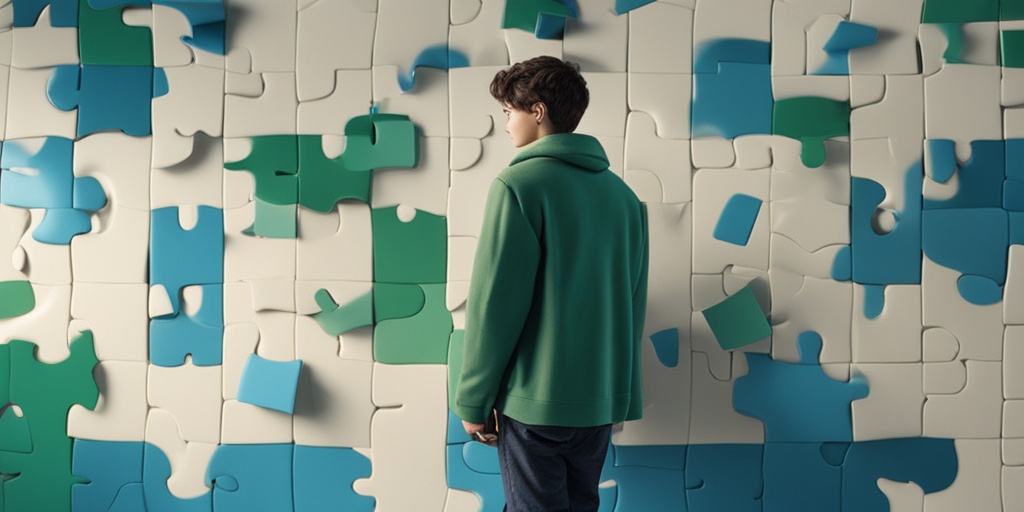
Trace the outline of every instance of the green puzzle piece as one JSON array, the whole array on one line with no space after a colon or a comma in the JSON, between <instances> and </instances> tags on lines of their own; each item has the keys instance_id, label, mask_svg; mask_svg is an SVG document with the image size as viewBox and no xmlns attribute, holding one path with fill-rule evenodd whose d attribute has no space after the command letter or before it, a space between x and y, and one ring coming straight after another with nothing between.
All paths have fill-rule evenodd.
<instances>
[{"instance_id":1,"label":"green puzzle piece","mask_svg":"<svg viewBox=\"0 0 1024 512\"><path fill-rule=\"evenodd\" d=\"M296 204L298 199L298 172L299 158L295 135L266 135L251 137L252 147L250 152L245 159L224 163L225 170L246 171L252 174L255 181L255 197L267 203L277 205Z\"/></svg>"},{"instance_id":2,"label":"green puzzle piece","mask_svg":"<svg viewBox=\"0 0 1024 512\"><path fill-rule=\"evenodd\" d=\"M729 350L748 345L771 335L771 329L751 289L747 286L716 305L701 311L720 346L724 350Z\"/></svg>"},{"instance_id":3,"label":"green puzzle piece","mask_svg":"<svg viewBox=\"0 0 1024 512\"><path fill-rule=\"evenodd\" d=\"M246 234L270 238L279 238L294 239L297 235L296 219L297 215L297 204L281 205L271 204L256 197L255 201L255 216L253 226L245 231Z\"/></svg>"},{"instance_id":4,"label":"green puzzle piece","mask_svg":"<svg viewBox=\"0 0 1024 512\"><path fill-rule=\"evenodd\" d=\"M455 398L457 386L463 363L463 353L465 330L459 329L452 332L449 339L448 358L447 362L448 378L448 388L449 410L455 410Z\"/></svg>"},{"instance_id":5,"label":"green puzzle piece","mask_svg":"<svg viewBox=\"0 0 1024 512\"><path fill-rule=\"evenodd\" d=\"M415 126L406 115L390 114L372 114L351 118L345 126L346 145L342 158L345 168L351 171L365 171L388 167L415 167L417 160L417 146Z\"/></svg>"},{"instance_id":6,"label":"green puzzle piece","mask_svg":"<svg viewBox=\"0 0 1024 512\"><path fill-rule=\"evenodd\" d=\"M6 281L0 283L0 319L16 317L29 312L35 307L35 300L34 291L29 281Z\"/></svg>"},{"instance_id":7,"label":"green puzzle piece","mask_svg":"<svg viewBox=\"0 0 1024 512\"><path fill-rule=\"evenodd\" d=\"M373 324L374 293L371 291L343 305L338 305L327 290L320 288L315 295L315 299L321 311L312 316L324 331L333 336L338 336L352 329Z\"/></svg>"},{"instance_id":8,"label":"green puzzle piece","mask_svg":"<svg viewBox=\"0 0 1024 512\"><path fill-rule=\"evenodd\" d=\"M962 23L992 21L1000 20L1000 0L925 0L922 10L922 23Z\"/></svg>"},{"instance_id":9,"label":"green puzzle piece","mask_svg":"<svg viewBox=\"0 0 1024 512\"><path fill-rule=\"evenodd\" d=\"M384 283L375 283L373 303L375 322L387 320L405 318L413 316L422 310L426 301L423 289L416 285Z\"/></svg>"},{"instance_id":10,"label":"green puzzle piece","mask_svg":"<svg viewBox=\"0 0 1024 512\"><path fill-rule=\"evenodd\" d=\"M821 97L796 97L775 101L773 109L773 133L800 140L802 144L801 160L806 167L815 168L822 165L826 158L824 143L827 138L848 135L850 131L849 121L851 109L849 103Z\"/></svg>"},{"instance_id":11,"label":"green puzzle piece","mask_svg":"<svg viewBox=\"0 0 1024 512\"><path fill-rule=\"evenodd\" d=\"M572 17L572 13L565 5L553 0L520 0L507 2L501 27L505 29L512 28L520 29L535 34L538 22L538 17L542 14L563 18Z\"/></svg>"},{"instance_id":12,"label":"green puzzle piece","mask_svg":"<svg viewBox=\"0 0 1024 512\"><path fill-rule=\"evenodd\" d=\"M89 6L88 0L79 0L79 46L81 65L132 65L153 66L152 32L149 27L125 25L122 17L123 7L116 7L96 10Z\"/></svg>"},{"instance_id":13,"label":"green puzzle piece","mask_svg":"<svg viewBox=\"0 0 1024 512\"><path fill-rule=\"evenodd\" d=\"M298 198L301 205L315 211L330 212L338 201L345 199L355 199L369 204L372 176L372 172L356 172L347 168L343 160L344 156L332 159L324 155L322 148L322 135L300 135L298 139L299 161L299 184Z\"/></svg>"},{"instance_id":14,"label":"green puzzle piece","mask_svg":"<svg viewBox=\"0 0 1024 512\"><path fill-rule=\"evenodd\" d=\"M374 329L373 348L375 361L387 364L447 364L449 339L453 328L451 314L447 309L445 303L445 292L446 284L420 284L423 290L425 301L422 310L410 317L379 321Z\"/></svg>"},{"instance_id":15,"label":"green puzzle piece","mask_svg":"<svg viewBox=\"0 0 1024 512\"><path fill-rule=\"evenodd\" d=\"M91 410L95 408L99 394L93 375L97 360L91 331L85 331L70 342L70 357L56 364L41 363L35 357L35 345L26 341L14 340L9 343L10 397L12 402L20 407L31 428L32 453L0 452L0 474L16 475L4 483L4 503L7 510L29 510L62 511L71 509L71 486L79 481L72 474L72 440L66 435L68 411L72 405L79 404Z\"/></svg>"},{"instance_id":16,"label":"green puzzle piece","mask_svg":"<svg viewBox=\"0 0 1024 512\"><path fill-rule=\"evenodd\" d=\"M1004 67L1020 68L1024 68L1024 30L1005 30L1000 32L1001 62Z\"/></svg>"},{"instance_id":17,"label":"green puzzle piece","mask_svg":"<svg viewBox=\"0 0 1024 512\"><path fill-rule=\"evenodd\" d=\"M447 233L447 223L444 217L417 210L414 218L409 222L404 222L398 218L397 207L372 209L371 216L373 237L374 281L380 283L446 283Z\"/></svg>"}]
</instances>

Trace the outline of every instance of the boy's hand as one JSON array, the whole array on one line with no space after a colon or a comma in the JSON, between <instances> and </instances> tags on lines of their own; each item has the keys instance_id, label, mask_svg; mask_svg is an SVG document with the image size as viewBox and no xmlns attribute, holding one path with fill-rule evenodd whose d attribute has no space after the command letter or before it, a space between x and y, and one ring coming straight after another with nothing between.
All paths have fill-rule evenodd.
<instances>
[{"instance_id":1,"label":"boy's hand","mask_svg":"<svg viewBox=\"0 0 1024 512\"><path fill-rule=\"evenodd\" d=\"M466 432L475 440L490 446L495 446L497 442L497 435L490 433L485 433L485 424L481 423L471 423L464 420L462 422Z\"/></svg>"}]
</instances>

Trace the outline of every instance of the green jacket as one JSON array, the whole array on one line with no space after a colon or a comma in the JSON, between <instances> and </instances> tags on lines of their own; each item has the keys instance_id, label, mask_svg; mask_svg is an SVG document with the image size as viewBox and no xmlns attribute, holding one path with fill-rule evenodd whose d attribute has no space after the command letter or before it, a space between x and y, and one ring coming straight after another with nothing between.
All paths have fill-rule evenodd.
<instances>
[{"instance_id":1,"label":"green jacket","mask_svg":"<svg viewBox=\"0 0 1024 512\"><path fill-rule=\"evenodd\" d=\"M455 413L468 422L483 423L492 406L510 417L527 424L579 427L603 425L642 417L641 343L646 307L648 263L647 211L629 187L608 168L608 160L599 141L585 134L551 134L525 147L491 184L468 297L463 362L455 399Z\"/></svg>"}]
</instances>

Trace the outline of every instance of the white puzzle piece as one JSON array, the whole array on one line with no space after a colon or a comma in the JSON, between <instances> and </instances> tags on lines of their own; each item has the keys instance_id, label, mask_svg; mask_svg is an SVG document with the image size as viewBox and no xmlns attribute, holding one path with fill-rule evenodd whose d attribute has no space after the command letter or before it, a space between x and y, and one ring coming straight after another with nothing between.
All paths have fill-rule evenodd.
<instances>
[{"instance_id":1,"label":"white puzzle piece","mask_svg":"<svg viewBox=\"0 0 1024 512\"><path fill-rule=\"evenodd\" d=\"M863 441L909 437L920 437L922 433L922 414L925 398L922 386L922 365L915 363L871 363L869 364L853 364L851 369L853 373L862 375L867 381L870 388L869 396L851 402L854 441Z\"/></svg>"},{"instance_id":2,"label":"white puzzle piece","mask_svg":"<svg viewBox=\"0 0 1024 512\"><path fill-rule=\"evenodd\" d=\"M186 442L195 441L216 444L221 442L221 419L220 414L223 400L221 394L222 370L220 366L196 366L187 360L183 365L175 367L165 367L150 365L146 388L150 407L167 411L174 417L181 437Z\"/></svg>"},{"instance_id":3,"label":"white puzzle piece","mask_svg":"<svg viewBox=\"0 0 1024 512\"><path fill-rule=\"evenodd\" d=\"M125 284L76 282L72 288L71 305L72 329L93 331L94 350L98 359L102 361L147 362L149 326L147 308L148 288L145 283Z\"/></svg>"},{"instance_id":4,"label":"white puzzle piece","mask_svg":"<svg viewBox=\"0 0 1024 512\"><path fill-rule=\"evenodd\" d=\"M112 441L144 441L148 409L146 396L147 384L147 363L143 361L101 361L93 372L99 391L99 398L95 409L91 411L78 405L72 406L68 412L67 432L69 437L85 439ZM215 385L214 392L219 394L219 389Z\"/></svg>"}]
</instances>

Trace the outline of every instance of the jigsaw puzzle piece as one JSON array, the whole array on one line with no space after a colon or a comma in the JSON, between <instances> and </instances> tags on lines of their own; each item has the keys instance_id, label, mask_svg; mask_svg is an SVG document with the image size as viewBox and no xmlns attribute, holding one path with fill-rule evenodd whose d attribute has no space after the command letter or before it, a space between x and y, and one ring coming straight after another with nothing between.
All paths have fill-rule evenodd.
<instances>
[{"instance_id":1,"label":"jigsaw puzzle piece","mask_svg":"<svg viewBox=\"0 0 1024 512\"><path fill-rule=\"evenodd\" d=\"M333 81L336 70L370 69L372 62L374 32L377 25L377 13L361 11L349 2L316 2L298 10L297 19L296 59L295 66L298 98L300 102L327 97L339 82ZM344 51L322 51L326 48L344 48Z\"/></svg>"},{"instance_id":2,"label":"jigsaw puzzle piece","mask_svg":"<svg viewBox=\"0 0 1024 512\"><path fill-rule=\"evenodd\" d=\"M449 6L447 1L437 0L417 2L413 5L395 0L378 0L377 11L377 22L372 49L372 66L398 66L398 73L413 73L415 56L423 49L439 45L446 46L448 42ZM390 80L395 81L395 74Z\"/></svg>"},{"instance_id":3,"label":"jigsaw puzzle piece","mask_svg":"<svg viewBox=\"0 0 1024 512\"><path fill-rule=\"evenodd\" d=\"M270 510L291 510L293 506L293 491L292 472L295 445L291 444L272 444L230 445L225 444L218 447L211 460L206 475L206 483L212 487L214 509L222 511L248 511L263 508Z\"/></svg>"},{"instance_id":4,"label":"jigsaw puzzle piece","mask_svg":"<svg viewBox=\"0 0 1024 512\"><path fill-rule=\"evenodd\" d=\"M422 211L398 206L372 210L374 258L374 281L385 283L444 283L446 279L447 233L446 218Z\"/></svg>"},{"instance_id":5,"label":"jigsaw puzzle piece","mask_svg":"<svg viewBox=\"0 0 1024 512\"><path fill-rule=\"evenodd\" d=\"M928 394L924 407L924 435L932 437L988 439L1000 437L1003 399L1002 400L1002 363L995 361L966 360L966 384L960 392L947 395Z\"/></svg>"},{"instance_id":6,"label":"jigsaw puzzle piece","mask_svg":"<svg viewBox=\"0 0 1024 512\"><path fill-rule=\"evenodd\" d=\"M684 486L685 478L684 470L687 460L687 449L685 445L667 447L661 446L652 451L650 446L618 446L610 444L601 476L601 482L614 481L616 490L615 510L635 510L649 507L660 510L689 510Z\"/></svg>"},{"instance_id":7,"label":"jigsaw puzzle piece","mask_svg":"<svg viewBox=\"0 0 1024 512\"><path fill-rule=\"evenodd\" d=\"M88 64L83 66L71 65L56 66L47 88L47 94L54 106L62 110L78 109L77 137L82 137L97 132L109 130L119 130L130 136L145 136L151 133L151 107L152 99L168 93L166 76L163 69L140 65L106 65Z\"/></svg>"},{"instance_id":8,"label":"jigsaw puzzle piece","mask_svg":"<svg viewBox=\"0 0 1024 512\"><path fill-rule=\"evenodd\" d=\"M414 167L417 161L416 128L407 116L399 114L371 114L350 119L345 128L346 142L345 151L342 155L342 161L347 169L354 171L369 171L383 167Z\"/></svg>"},{"instance_id":9,"label":"jigsaw puzzle piece","mask_svg":"<svg viewBox=\"0 0 1024 512\"><path fill-rule=\"evenodd\" d=\"M375 408L371 398L371 391L373 364L371 360L356 360L349 354L355 351L353 345L360 342L358 331L349 332L342 337L340 352L337 339L326 334L310 318L298 317L296 321L296 357L303 361L304 370L300 373L299 390L296 398L293 422L295 442L302 445L323 446L370 447L371 421Z\"/></svg>"},{"instance_id":10,"label":"jigsaw puzzle piece","mask_svg":"<svg viewBox=\"0 0 1024 512\"><path fill-rule=\"evenodd\" d=\"M757 444L708 444L706 445L691 445L686 448L685 478L687 507L692 510L704 510L725 509L738 512L762 510L762 471L765 446Z\"/></svg>"},{"instance_id":11,"label":"jigsaw puzzle piece","mask_svg":"<svg viewBox=\"0 0 1024 512\"><path fill-rule=\"evenodd\" d=\"M890 503L876 483L880 477L900 482L914 482L927 494L940 491L949 487L957 477L958 463L954 440L923 437L904 437L852 443L842 466L842 509L864 511L887 509Z\"/></svg>"},{"instance_id":12,"label":"jigsaw puzzle piece","mask_svg":"<svg viewBox=\"0 0 1024 512\"><path fill-rule=\"evenodd\" d=\"M149 368L147 384L145 388L148 398L148 405L152 408L166 411L175 418L180 438L186 442L198 442L216 444L220 443L222 396L221 398L222 370L220 366L199 366L189 362L173 368L164 367L154 364Z\"/></svg>"},{"instance_id":13,"label":"jigsaw puzzle piece","mask_svg":"<svg viewBox=\"0 0 1024 512\"><path fill-rule=\"evenodd\" d=\"M241 137L274 134L293 134L297 132L297 117L298 105L294 72L258 72L254 69L249 73L228 72L225 76L224 119L223 133L225 137ZM238 91L237 81L251 81L258 86L255 91Z\"/></svg>"},{"instance_id":14,"label":"jigsaw puzzle piece","mask_svg":"<svg viewBox=\"0 0 1024 512\"><path fill-rule=\"evenodd\" d=\"M73 473L78 477L84 478L87 482L72 485L71 511L106 512L112 510L145 510L145 505L142 491L143 473L143 443L132 441L95 441L83 439L75 439L72 458Z\"/></svg>"},{"instance_id":15,"label":"jigsaw puzzle piece","mask_svg":"<svg viewBox=\"0 0 1024 512\"><path fill-rule=\"evenodd\" d=\"M1001 443L999 439L957 439L953 441L956 449L956 476L952 484L942 490L924 495L925 510L955 510L973 507L979 507L987 509L1000 509L1003 505L1001 501L1001 460L1000 447Z\"/></svg>"},{"instance_id":16,"label":"jigsaw puzzle piece","mask_svg":"<svg viewBox=\"0 0 1024 512\"><path fill-rule=\"evenodd\" d=\"M1003 208L1003 184L1006 178L1006 146L1003 140L976 140L970 142L971 158L960 165L957 161L953 141L928 139L926 143L925 160L925 173L930 179L925 181L924 192L924 210L936 209ZM942 184L954 189L952 197L939 197L932 189L943 189L936 184Z\"/></svg>"},{"instance_id":17,"label":"jigsaw puzzle piece","mask_svg":"<svg viewBox=\"0 0 1024 512\"><path fill-rule=\"evenodd\" d=\"M760 201L766 201L769 195L769 184L770 172L766 169L756 171L736 170L715 170L701 169L694 174L693 197L694 245L704 247L693 255L693 273L718 274L729 265L764 270L768 269L769 214L758 215L750 228L751 232L746 243L739 245L721 240L714 235L715 228L724 212L729 199L739 192Z\"/></svg>"},{"instance_id":18,"label":"jigsaw puzzle piece","mask_svg":"<svg viewBox=\"0 0 1024 512\"><path fill-rule=\"evenodd\" d=\"M67 417L67 433L70 438L115 441L133 441L140 442L144 440L146 420L148 406L146 397L147 387L147 366L146 362L124 361L100 361L96 367L95 374L100 396L96 406L91 411L81 407L71 407ZM138 481L141 482L141 464L138 468L140 472Z\"/></svg>"},{"instance_id":19,"label":"jigsaw puzzle piece","mask_svg":"<svg viewBox=\"0 0 1024 512\"><path fill-rule=\"evenodd\" d=\"M75 336L69 344L70 355L62 361L50 364L36 360L36 344L16 339L8 343L10 354L10 400L20 408L31 427L33 449L31 453L0 452L0 464L4 473L19 475L4 482L4 503L8 510L67 510L71 503L71 486L75 481L72 471L72 439L67 436L68 410L76 404L92 409L96 408L99 392L92 372L98 362L93 351L92 332L86 331Z\"/></svg>"},{"instance_id":20,"label":"jigsaw puzzle piece","mask_svg":"<svg viewBox=\"0 0 1024 512\"><path fill-rule=\"evenodd\" d=\"M740 135L773 133L771 84L770 67L767 62L733 62L727 59L747 58L724 53L719 55L699 55L695 60L693 94L691 109L691 136L695 138L713 136L731 139ZM709 46L707 51L732 48L727 44ZM764 53L767 60L767 43L762 50L758 49L756 53ZM708 66L716 66L709 69L704 69ZM744 47L737 44L732 47Z\"/></svg>"},{"instance_id":21,"label":"jigsaw puzzle piece","mask_svg":"<svg viewBox=\"0 0 1024 512\"><path fill-rule=\"evenodd\" d=\"M742 357L733 357L731 363L732 380L719 380L711 372L708 360L708 355L702 352L693 352L692 379L689 433L689 444L727 444L731 443L752 444L764 443L764 424L759 420L739 413L734 407L734 389L735 379L747 373L747 361Z\"/></svg>"},{"instance_id":22,"label":"jigsaw puzzle piece","mask_svg":"<svg viewBox=\"0 0 1024 512\"><path fill-rule=\"evenodd\" d=\"M642 351L643 364L644 416L641 420L628 422L614 432L612 440L617 445L674 444L687 444L689 430L691 381L689 377L692 365L692 356L685 337L679 337L677 327L649 335L652 344L644 344Z\"/></svg>"},{"instance_id":23,"label":"jigsaw puzzle piece","mask_svg":"<svg viewBox=\"0 0 1024 512\"><path fill-rule=\"evenodd\" d=\"M36 303L34 308L29 312L20 316L0 320L0 340L7 341L20 339L27 340L38 340L38 355L41 361L56 362L66 359L69 354L67 339L69 324L72 291L70 285L61 285L57 286L32 283Z\"/></svg>"},{"instance_id":24,"label":"jigsaw puzzle piece","mask_svg":"<svg viewBox=\"0 0 1024 512\"><path fill-rule=\"evenodd\" d=\"M164 511L179 510L187 512L213 512L212 491L188 498L180 498L172 493L168 487L168 481L172 476L172 467L168 457L162 449L156 445L147 442L144 447L143 454L143 485L146 511Z\"/></svg>"},{"instance_id":25,"label":"jigsaw puzzle piece","mask_svg":"<svg viewBox=\"0 0 1024 512\"><path fill-rule=\"evenodd\" d=\"M372 290L344 303L336 302L332 297L330 291L325 288L320 288L315 295L315 300L320 311L312 316L326 333L332 336L337 337L350 330L361 327L373 325L373 299Z\"/></svg>"},{"instance_id":26,"label":"jigsaw puzzle piece","mask_svg":"<svg viewBox=\"0 0 1024 512\"><path fill-rule=\"evenodd\" d=\"M774 361L764 354L745 354L749 365L749 374L736 379L733 402L737 412L764 420L766 442L844 442L853 440L850 406L851 402L868 396L868 384L862 376L855 376L847 382L836 381L827 376L816 362L822 346L821 336L812 331L807 331L797 340L801 359L799 364ZM785 403L777 403L770 397L789 396Z\"/></svg>"},{"instance_id":27,"label":"jigsaw puzzle piece","mask_svg":"<svg viewBox=\"0 0 1024 512\"><path fill-rule=\"evenodd\" d=\"M583 71L610 72L627 72L627 48L629 21L628 17L623 17L608 9L583 6L579 11L577 17L566 19L563 40L564 59L578 63Z\"/></svg>"},{"instance_id":28,"label":"jigsaw puzzle piece","mask_svg":"<svg viewBox=\"0 0 1024 512\"><path fill-rule=\"evenodd\" d=\"M627 70L632 74L637 73L692 73L692 42L694 10L664 2L652 2L640 9L630 11L628 18ZM662 133L665 138L689 138L672 136Z\"/></svg>"},{"instance_id":29,"label":"jigsaw puzzle piece","mask_svg":"<svg viewBox=\"0 0 1024 512\"><path fill-rule=\"evenodd\" d=\"M447 214L449 178L451 170L449 159L449 137L417 137L415 142L418 147L415 151L418 162L414 161L407 167L415 167L411 170L387 168L373 171L373 197L371 203L373 208L401 205L436 215L443 215Z\"/></svg>"},{"instance_id":30,"label":"jigsaw puzzle piece","mask_svg":"<svg viewBox=\"0 0 1024 512\"><path fill-rule=\"evenodd\" d=\"M294 512L304 512L321 510L325 507L339 507L346 510L371 512L375 506L375 501L372 497L364 496L354 492L350 484L359 478L371 476L371 461L363 455L349 448L320 447L296 445L294 449L293 476Z\"/></svg>"},{"instance_id":31,"label":"jigsaw puzzle piece","mask_svg":"<svg viewBox=\"0 0 1024 512\"><path fill-rule=\"evenodd\" d=\"M153 61L153 52L152 33L149 27L127 25L122 18L126 6L149 6L151 2L144 0L119 0L115 2L100 0L79 0L78 14L80 62L85 65L120 66L148 66L152 69Z\"/></svg>"},{"instance_id":32,"label":"jigsaw puzzle piece","mask_svg":"<svg viewBox=\"0 0 1024 512\"><path fill-rule=\"evenodd\" d=\"M479 512L491 511L496 512L503 510L505 503L503 488L498 465L497 450L478 442L467 442L447 445L446 450L447 484L450 488L466 490L475 494L480 501Z\"/></svg>"},{"instance_id":33,"label":"jigsaw puzzle piece","mask_svg":"<svg viewBox=\"0 0 1024 512\"><path fill-rule=\"evenodd\" d=\"M299 209L298 227L303 235L297 240L296 271L298 280L349 281L373 281L372 264L372 231L371 208L365 203L344 201L339 203L329 214L306 209Z\"/></svg>"},{"instance_id":34,"label":"jigsaw puzzle piece","mask_svg":"<svg viewBox=\"0 0 1024 512\"><path fill-rule=\"evenodd\" d=\"M357 493L375 497L378 509L411 510L419 509L443 510L447 497L447 486L445 472L447 417L447 378L446 365L390 365L375 362L373 372L372 400L379 408L374 414L372 422L370 459L374 462L370 478L356 480L352 487ZM401 493L389 492L397 488L403 489Z\"/></svg>"},{"instance_id":35,"label":"jigsaw puzzle piece","mask_svg":"<svg viewBox=\"0 0 1024 512\"><path fill-rule=\"evenodd\" d=\"M800 140L802 144L801 161L807 167L813 168L820 167L826 160L824 141L830 138L850 135L850 105L848 101L839 101L824 97L804 96L776 100L773 106L771 133Z\"/></svg>"},{"instance_id":36,"label":"jigsaw puzzle piece","mask_svg":"<svg viewBox=\"0 0 1024 512\"><path fill-rule=\"evenodd\" d=\"M906 170L903 209L898 211L878 208L886 196L886 192L878 182L862 178L852 177L851 204L851 242L853 281L863 284L913 284L921 281L921 239L922 225L920 163ZM887 214L895 217L890 229L876 228L879 224L874 220L878 216Z\"/></svg>"},{"instance_id":37,"label":"jigsaw puzzle piece","mask_svg":"<svg viewBox=\"0 0 1024 512\"><path fill-rule=\"evenodd\" d=\"M167 289L174 313L180 312L180 293L183 287L192 284L215 284L224 282L225 240L225 227L223 210L199 205L194 215L175 207L154 209L151 214L150 243L150 273L149 280L152 285L162 285Z\"/></svg>"},{"instance_id":38,"label":"jigsaw puzzle piece","mask_svg":"<svg viewBox=\"0 0 1024 512\"><path fill-rule=\"evenodd\" d=\"M762 504L765 512L779 512L793 510L833 510L841 508L842 475L841 460L833 460L832 452L844 448L846 443L833 444L827 443L808 443L770 442L763 445L764 473Z\"/></svg>"},{"instance_id":39,"label":"jigsaw puzzle piece","mask_svg":"<svg viewBox=\"0 0 1024 512\"><path fill-rule=\"evenodd\" d=\"M222 2L215 0L153 0L154 10L161 6L167 6L177 11L187 20L191 33L180 35L180 40L186 44L195 48L218 55L225 55L225 33L226 9ZM112 0L120 4L123 0Z\"/></svg>"},{"instance_id":40,"label":"jigsaw puzzle piece","mask_svg":"<svg viewBox=\"0 0 1024 512\"><path fill-rule=\"evenodd\" d=\"M506 5L501 28L506 29L517 29L532 33L539 39L562 39L566 18L575 18L579 16L575 3L565 0L529 0L524 2Z\"/></svg>"},{"instance_id":41,"label":"jigsaw puzzle piece","mask_svg":"<svg viewBox=\"0 0 1024 512\"><path fill-rule=\"evenodd\" d=\"M156 366L173 367L180 366L190 357L194 364L201 366L221 365L222 361L223 344L222 343L225 320L223 314L224 292L222 283L196 286L199 291L198 305L193 312L182 310L168 318L163 317L151 319L149 334L149 347L150 359ZM185 301L189 301L187 295Z\"/></svg>"},{"instance_id":42,"label":"jigsaw puzzle piece","mask_svg":"<svg viewBox=\"0 0 1024 512\"><path fill-rule=\"evenodd\" d=\"M720 346L724 350L729 350L748 345L771 335L771 329L753 292L749 287L745 287L724 300L712 306L701 311Z\"/></svg>"},{"instance_id":43,"label":"jigsaw puzzle piece","mask_svg":"<svg viewBox=\"0 0 1024 512\"><path fill-rule=\"evenodd\" d=\"M301 205L314 211L323 213L330 212L339 201L346 199L354 199L369 203L373 171L367 170L354 171L346 163L343 156L331 159L324 154L323 141L320 136L303 135L298 138L299 155L298 198Z\"/></svg>"},{"instance_id":44,"label":"jigsaw puzzle piece","mask_svg":"<svg viewBox=\"0 0 1024 512\"><path fill-rule=\"evenodd\" d=\"M505 7L502 2L493 0L471 0L467 3L451 2L451 23L448 40L450 47L463 53L474 67L481 66L503 66L508 64L508 52L502 32L494 30L501 22Z\"/></svg>"},{"instance_id":45,"label":"jigsaw puzzle piece","mask_svg":"<svg viewBox=\"0 0 1024 512\"><path fill-rule=\"evenodd\" d=\"M927 139L947 139L955 141L958 155L966 155L968 141L981 140L999 140L1003 138L1000 96L1000 67L994 66L946 63L940 71L924 79L925 135Z\"/></svg>"},{"instance_id":46,"label":"jigsaw puzzle piece","mask_svg":"<svg viewBox=\"0 0 1024 512\"><path fill-rule=\"evenodd\" d=\"M0 202L7 205L26 208L67 209L73 207L73 195L75 180L72 170L73 160L73 141L62 137L47 137L45 138L5 141L0 162L0 182L3 186L0 196Z\"/></svg>"},{"instance_id":47,"label":"jigsaw puzzle piece","mask_svg":"<svg viewBox=\"0 0 1024 512\"><path fill-rule=\"evenodd\" d=\"M255 73L284 73L296 71L298 8L295 2L282 2L275 0L248 0L240 4L231 3L231 15L225 18L225 35L229 37L232 49L242 50L251 55L252 64L250 69Z\"/></svg>"},{"instance_id":48,"label":"jigsaw puzzle piece","mask_svg":"<svg viewBox=\"0 0 1024 512\"><path fill-rule=\"evenodd\" d=\"M922 365L918 363L870 363L852 365L851 371L864 377L871 385L871 395L851 403L852 415L853 439L858 442L903 437L920 437L922 433L923 417L922 412L925 399L923 384L924 378Z\"/></svg>"},{"instance_id":49,"label":"jigsaw puzzle piece","mask_svg":"<svg viewBox=\"0 0 1024 512\"><path fill-rule=\"evenodd\" d=\"M685 140L674 140L658 137L654 118L642 112L629 112L626 127L625 152L624 156L625 162L624 168L628 183L630 171L649 171L659 182L660 194L647 202L682 203L691 201L692 197L691 185L692 169L688 169L690 160L690 144Z\"/></svg>"},{"instance_id":50,"label":"jigsaw puzzle piece","mask_svg":"<svg viewBox=\"0 0 1024 512\"><path fill-rule=\"evenodd\" d=\"M33 69L10 68L0 65L0 76L5 72L9 72L9 81L7 96L18 98L18 101L6 102L6 120L4 132L6 140L51 136L74 138L76 134L78 111L64 111L56 107L50 101L47 91L49 81L54 73L54 68L48 67Z\"/></svg>"},{"instance_id":51,"label":"jigsaw puzzle piece","mask_svg":"<svg viewBox=\"0 0 1024 512\"><path fill-rule=\"evenodd\" d=\"M982 306L993 304L1002 299L1001 288L1006 278L1009 223L1006 211L999 208L957 208L924 210L922 222L922 248L929 259L938 264L957 271L965 276L958 279L957 287L961 296L969 302ZM968 276L979 276L996 289L995 296L974 294L972 288L965 288L964 278Z\"/></svg>"},{"instance_id":52,"label":"jigsaw puzzle piece","mask_svg":"<svg viewBox=\"0 0 1024 512\"><path fill-rule=\"evenodd\" d=\"M270 204L281 205L295 204L298 200L298 179L299 153L297 140L294 135L264 135L250 138L250 150L243 159L225 162L224 168L228 170L243 171L250 173L255 181L255 197Z\"/></svg>"},{"instance_id":53,"label":"jigsaw puzzle piece","mask_svg":"<svg viewBox=\"0 0 1024 512\"><path fill-rule=\"evenodd\" d=\"M882 304L875 315L869 315L871 291L871 287L855 285L853 291L852 344L853 362L868 363L919 362L922 354L921 335L923 327L921 319L922 301L922 289L920 285L887 285L878 293Z\"/></svg>"},{"instance_id":54,"label":"jigsaw puzzle piece","mask_svg":"<svg viewBox=\"0 0 1024 512\"><path fill-rule=\"evenodd\" d=\"M333 80L331 89L322 98L303 100L298 105L297 126L299 135L330 135L339 138L345 133L344 128L349 119L367 113L367 105L373 104L373 71L369 69L339 69L332 73ZM341 151L340 147L336 154L329 154L329 158L336 158Z\"/></svg>"},{"instance_id":55,"label":"jigsaw puzzle piece","mask_svg":"<svg viewBox=\"0 0 1024 512\"><path fill-rule=\"evenodd\" d=\"M34 24L19 26L17 18L19 13L15 12L15 28L11 30L10 49L10 60L4 60L16 68L41 68L64 64L75 64L79 63L77 19L71 25L65 24L68 20L61 19L62 13L59 1L38 10L38 20L33 19ZM77 0L74 13L77 18ZM20 2L16 5L25 5Z\"/></svg>"},{"instance_id":56,"label":"jigsaw puzzle piece","mask_svg":"<svg viewBox=\"0 0 1024 512\"><path fill-rule=\"evenodd\" d=\"M250 354L246 362L239 385L238 396L238 401L289 414L293 414L294 410L295 397L302 364L302 360L286 361L276 361L262 358L255 354Z\"/></svg>"},{"instance_id":57,"label":"jigsaw puzzle piece","mask_svg":"<svg viewBox=\"0 0 1024 512\"><path fill-rule=\"evenodd\" d=\"M450 313L445 306L444 296L445 284L424 284L418 286L422 288L424 299L423 308L410 317L381 320L378 316L378 321L374 330L374 359L383 363L396 364L442 364L446 362L449 340L453 327Z\"/></svg>"},{"instance_id":58,"label":"jigsaw puzzle piece","mask_svg":"<svg viewBox=\"0 0 1024 512\"><path fill-rule=\"evenodd\" d=\"M196 150L195 135L200 132L212 137L220 137L224 121L224 84L225 78L223 70L193 64L185 66L173 67L164 70L167 82L168 93L152 99L153 167L166 168L182 163Z\"/></svg>"}]
</instances>

